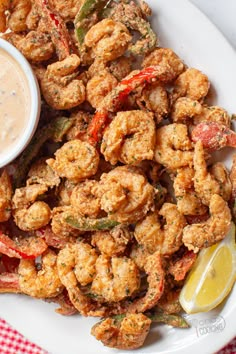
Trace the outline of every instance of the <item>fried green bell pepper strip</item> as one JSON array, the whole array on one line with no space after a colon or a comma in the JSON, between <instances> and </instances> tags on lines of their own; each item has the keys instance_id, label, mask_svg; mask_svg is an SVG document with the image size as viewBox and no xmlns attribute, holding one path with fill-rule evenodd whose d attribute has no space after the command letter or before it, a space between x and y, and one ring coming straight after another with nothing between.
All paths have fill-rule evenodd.
<instances>
[{"instance_id":1,"label":"fried green bell pepper strip","mask_svg":"<svg viewBox=\"0 0 236 354\"><path fill-rule=\"evenodd\" d=\"M107 0L85 0L78 12L75 18L74 24L75 26L75 34L80 46L82 46L84 41L85 36L89 28L90 20L89 22L89 17L95 12L99 19L99 14L105 7L109 1Z\"/></svg>"},{"instance_id":2,"label":"fried green bell pepper strip","mask_svg":"<svg viewBox=\"0 0 236 354\"><path fill-rule=\"evenodd\" d=\"M90 231L105 230L109 230L120 224L117 221L111 220L107 218L93 219L86 218L82 217L77 217L73 215L72 215L65 217L65 222L73 228L82 231Z\"/></svg>"},{"instance_id":3,"label":"fried green bell pepper strip","mask_svg":"<svg viewBox=\"0 0 236 354\"><path fill-rule=\"evenodd\" d=\"M145 315L151 319L153 323L164 323L173 327L184 328L189 328L190 326L187 322L181 315L177 314L167 314L163 312L156 312L154 313L145 313Z\"/></svg>"},{"instance_id":4,"label":"fried green bell pepper strip","mask_svg":"<svg viewBox=\"0 0 236 354\"><path fill-rule=\"evenodd\" d=\"M171 326L181 328L187 328L191 327L189 325L184 318L177 314L168 314L161 312L154 313L150 313L144 313L144 315L148 317L154 323L164 323ZM120 315L115 315L111 318L118 322L122 321L126 316L125 314L118 314Z\"/></svg>"},{"instance_id":5,"label":"fried green bell pepper strip","mask_svg":"<svg viewBox=\"0 0 236 354\"><path fill-rule=\"evenodd\" d=\"M30 143L20 156L16 163L16 171L13 177L13 182L14 188L20 187L23 183L27 174L33 159L36 157L40 149L45 142L50 139L56 142L60 142L64 136L74 123L74 119L63 117L56 118L48 124L37 130L33 138Z\"/></svg>"}]
</instances>

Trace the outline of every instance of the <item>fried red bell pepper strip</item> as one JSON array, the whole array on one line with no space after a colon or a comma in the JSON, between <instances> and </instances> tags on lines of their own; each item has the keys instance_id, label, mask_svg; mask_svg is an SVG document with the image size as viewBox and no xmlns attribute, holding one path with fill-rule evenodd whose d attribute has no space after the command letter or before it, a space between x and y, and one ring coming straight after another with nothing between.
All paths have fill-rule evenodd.
<instances>
[{"instance_id":1,"label":"fried red bell pepper strip","mask_svg":"<svg viewBox=\"0 0 236 354\"><path fill-rule=\"evenodd\" d=\"M4 274L0 274L0 293L18 293L22 291L20 291L19 282L19 275L14 273L2 273Z\"/></svg>"},{"instance_id":2,"label":"fried red bell pepper strip","mask_svg":"<svg viewBox=\"0 0 236 354\"><path fill-rule=\"evenodd\" d=\"M20 260L18 258L8 257L7 255L3 254L1 256L2 267L3 266L5 272L10 273L17 273L17 271L19 264Z\"/></svg>"},{"instance_id":3,"label":"fried red bell pepper strip","mask_svg":"<svg viewBox=\"0 0 236 354\"><path fill-rule=\"evenodd\" d=\"M89 231L104 230L108 230L113 228L119 224L119 223L113 220L107 219L109 218L92 219L81 217L77 217L72 215L65 218L65 222L73 228L82 231Z\"/></svg>"},{"instance_id":4,"label":"fried red bell pepper strip","mask_svg":"<svg viewBox=\"0 0 236 354\"><path fill-rule=\"evenodd\" d=\"M46 22L48 28L48 32L50 33L52 41L56 49L59 60L63 60L64 59L71 54L70 51L70 38L65 23L58 14L54 13L50 8L49 5L48 0L36 0L36 5L37 3L38 8L42 10L42 15Z\"/></svg>"},{"instance_id":5,"label":"fried red bell pepper strip","mask_svg":"<svg viewBox=\"0 0 236 354\"><path fill-rule=\"evenodd\" d=\"M139 87L141 85L145 85L151 82L156 79L161 79L164 75L165 77L168 75L165 69L157 66L150 66L139 71L135 71L135 72L132 76L130 75L122 80L103 100L100 107L98 109L88 127L88 131L89 141L92 145L98 143L101 137L104 128L109 117L109 111L111 112L116 111L132 91Z\"/></svg>"},{"instance_id":6,"label":"fried red bell pepper strip","mask_svg":"<svg viewBox=\"0 0 236 354\"><path fill-rule=\"evenodd\" d=\"M33 159L36 157L40 149L45 142L50 139L56 142L60 142L64 136L72 126L74 122L74 120L70 118L62 117L58 117L45 126L37 130L33 138L30 143L24 151L20 156L16 163L16 171L13 176L13 184L15 188L21 187L24 183L25 178L27 174Z\"/></svg>"},{"instance_id":7,"label":"fried red bell pepper strip","mask_svg":"<svg viewBox=\"0 0 236 354\"><path fill-rule=\"evenodd\" d=\"M91 23L90 19L95 12L98 21L99 19L99 15L102 9L104 9L107 4L110 0L85 0L79 10L75 18L74 24L75 28L75 34L79 44L81 46L83 45L84 39L87 32L89 30L90 24L94 24L93 21Z\"/></svg>"},{"instance_id":8,"label":"fried red bell pepper strip","mask_svg":"<svg viewBox=\"0 0 236 354\"><path fill-rule=\"evenodd\" d=\"M176 281L180 281L184 279L186 275L191 268L195 262L197 257L197 254L192 251L186 251L181 258L174 262L170 265L168 270L170 274L174 276L174 278Z\"/></svg>"},{"instance_id":9,"label":"fried red bell pepper strip","mask_svg":"<svg viewBox=\"0 0 236 354\"><path fill-rule=\"evenodd\" d=\"M227 146L230 147L236 147L236 133L228 128L227 126L213 122L202 122L195 127L192 132L192 139L195 143L196 142L200 140L202 143L204 148L211 150L217 150Z\"/></svg>"},{"instance_id":10,"label":"fried red bell pepper strip","mask_svg":"<svg viewBox=\"0 0 236 354\"><path fill-rule=\"evenodd\" d=\"M12 239L8 236L2 233L0 233L0 253L2 253L8 256L8 257L12 257L22 259L34 259L41 255L47 248L47 244L42 239L34 237L30 237L19 239L12 240L14 239Z\"/></svg>"},{"instance_id":11,"label":"fried red bell pepper strip","mask_svg":"<svg viewBox=\"0 0 236 354\"><path fill-rule=\"evenodd\" d=\"M48 226L46 226L35 231L35 233L37 237L41 237L46 243L47 245L55 248L62 249L65 247L68 242L70 242L72 241L68 238L54 234L50 226L46 225Z\"/></svg>"}]
</instances>

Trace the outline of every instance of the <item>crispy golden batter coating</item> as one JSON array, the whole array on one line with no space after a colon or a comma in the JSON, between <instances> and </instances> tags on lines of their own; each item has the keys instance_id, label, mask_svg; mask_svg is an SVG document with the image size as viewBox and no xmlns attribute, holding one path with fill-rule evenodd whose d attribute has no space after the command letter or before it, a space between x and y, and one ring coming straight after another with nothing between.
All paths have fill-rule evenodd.
<instances>
[{"instance_id":1,"label":"crispy golden batter coating","mask_svg":"<svg viewBox=\"0 0 236 354\"><path fill-rule=\"evenodd\" d=\"M144 160L152 160L154 155L155 141L155 122L154 124L153 114L135 110L136 111L118 112L105 132L103 138L101 146L101 151L107 161L114 165L119 161L126 164L134 164Z\"/></svg>"},{"instance_id":2,"label":"crispy golden batter coating","mask_svg":"<svg viewBox=\"0 0 236 354\"><path fill-rule=\"evenodd\" d=\"M193 163L193 150L192 152L193 145L191 141L188 136L187 125L174 123L175 124L170 124L157 129L156 137L156 141L155 160L159 163L163 165L170 170L176 170L182 167L189 166L191 167Z\"/></svg>"},{"instance_id":3,"label":"crispy golden batter coating","mask_svg":"<svg viewBox=\"0 0 236 354\"><path fill-rule=\"evenodd\" d=\"M92 26L91 28L87 33L85 37L85 45L92 48L94 57L101 61L106 62L114 60L123 55L127 48L132 38L127 28L121 22L117 22L111 19L105 19Z\"/></svg>"},{"instance_id":4,"label":"crispy golden batter coating","mask_svg":"<svg viewBox=\"0 0 236 354\"><path fill-rule=\"evenodd\" d=\"M184 65L182 61L171 49L167 48L156 48L156 49L146 56L143 61L142 66L144 68L148 67L152 65L161 66L165 67L169 72L171 75L168 77L167 82L169 81L173 81L177 76L181 74L184 69Z\"/></svg>"},{"instance_id":5,"label":"crispy golden batter coating","mask_svg":"<svg viewBox=\"0 0 236 354\"><path fill-rule=\"evenodd\" d=\"M155 190L147 181L143 175L139 173L139 170L133 167L123 166L122 167L118 167L106 174L103 174L101 178L99 190L99 194L101 198L101 208L108 213L109 218L123 223L130 222L135 222L145 216L148 211L153 209Z\"/></svg>"},{"instance_id":6,"label":"crispy golden batter coating","mask_svg":"<svg viewBox=\"0 0 236 354\"><path fill-rule=\"evenodd\" d=\"M207 165L204 154L204 150L201 142L199 141L195 144L194 159L194 172L195 170L194 179L194 187L197 195L201 200L204 204L209 205L212 195L215 194L221 195L225 200L229 200L231 193L232 188L230 180L226 169L222 163L216 163L208 172Z\"/></svg>"},{"instance_id":7,"label":"crispy golden batter coating","mask_svg":"<svg viewBox=\"0 0 236 354\"><path fill-rule=\"evenodd\" d=\"M61 148L56 151L55 155L55 159L48 159L47 164L61 177L65 177L73 182L78 182L87 178L95 174L97 170L99 161L99 157L98 153L94 147L88 143L77 139L78 140L72 140L64 144Z\"/></svg>"},{"instance_id":8,"label":"crispy golden batter coating","mask_svg":"<svg viewBox=\"0 0 236 354\"><path fill-rule=\"evenodd\" d=\"M13 194L11 181L8 173L6 169L4 169L1 175L0 180L0 222L2 222L6 221L10 218L11 214L11 207L12 203L11 199Z\"/></svg>"},{"instance_id":9,"label":"crispy golden batter coating","mask_svg":"<svg viewBox=\"0 0 236 354\"><path fill-rule=\"evenodd\" d=\"M161 254L165 255L169 255L175 252L179 249L182 244L182 233L186 223L184 216L179 212L176 205L169 203L164 203L162 207L158 213L157 212L149 214L145 219L136 224L134 235L138 243L148 250L148 252L153 253L158 250ZM159 218L162 216L166 221L166 225L162 228Z\"/></svg>"},{"instance_id":10,"label":"crispy golden batter coating","mask_svg":"<svg viewBox=\"0 0 236 354\"><path fill-rule=\"evenodd\" d=\"M210 217L205 223L195 224L189 225L184 228L183 233L183 242L188 249L197 252L204 247L208 247L218 242L224 238L229 230L230 226L231 219L231 215L230 210L226 202L218 194L213 194L211 198L209 207L210 211Z\"/></svg>"},{"instance_id":11,"label":"crispy golden batter coating","mask_svg":"<svg viewBox=\"0 0 236 354\"><path fill-rule=\"evenodd\" d=\"M116 86L118 82L116 78L110 73L106 70L102 70L104 71L100 71L89 80L86 87L86 97L87 101L91 104L92 107L97 108L98 108L104 97Z\"/></svg>"},{"instance_id":12,"label":"crispy golden batter coating","mask_svg":"<svg viewBox=\"0 0 236 354\"><path fill-rule=\"evenodd\" d=\"M172 101L174 102L180 97L185 97L185 96L193 100L200 101L205 98L208 92L210 85L209 81L207 76L200 71L194 68L189 68L181 74L180 75L176 80L174 84L174 88L172 96Z\"/></svg>"},{"instance_id":13,"label":"crispy golden batter coating","mask_svg":"<svg viewBox=\"0 0 236 354\"><path fill-rule=\"evenodd\" d=\"M63 286L60 280L58 275L57 264L57 256L52 250L47 250L45 254L42 256L41 265L41 270L37 271L36 269L35 260L29 260L23 259L20 261L18 273L19 273L19 280L20 290L24 293L33 297L40 298L48 298L53 297L59 294L63 290Z\"/></svg>"},{"instance_id":14,"label":"crispy golden batter coating","mask_svg":"<svg viewBox=\"0 0 236 354\"><path fill-rule=\"evenodd\" d=\"M133 294L137 290L139 289L140 283L140 278L139 271L135 263L130 258L126 257L115 257L117 256L110 257L102 253L98 258L96 262L96 274L93 280L91 288L92 293L102 296L106 301L111 302L115 302L120 301Z\"/></svg>"},{"instance_id":15,"label":"crispy golden batter coating","mask_svg":"<svg viewBox=\"0 0 236 354\"><path fill-rule=\"evenodd\" d=\"M151 322L149 318L142 314L128 314L125 318L120 321L110 318L105 319L93 326L91 330L91 334L96 337L96 339L101 341L106 346L123 350L129 350L136 349L142 346L148 334L150 328Z\"/></svg>"}]
</instances>

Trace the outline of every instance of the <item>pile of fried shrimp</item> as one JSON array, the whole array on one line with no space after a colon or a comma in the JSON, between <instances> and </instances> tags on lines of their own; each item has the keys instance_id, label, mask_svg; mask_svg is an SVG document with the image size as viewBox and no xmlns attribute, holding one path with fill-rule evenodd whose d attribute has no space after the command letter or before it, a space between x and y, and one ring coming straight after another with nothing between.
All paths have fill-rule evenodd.
<instances>
[{"instance_id":1,"label":"pile of fried shrimp","mask_svg":"<svg viewBox=\"0 0 236 354\"><path fill-rule=\"evenodd\" d=\"M210 86L209 78L196 68L188 67L171 49L160 47L158 40L149 23L151 9L144 1L66 0L3 0L0 4L0 35L20 50L30 63L38 79L42 97L42 108L39 126L30 144L15 162L1 171L0 184L0 292L22 294L60 304L57 312L63 315L77 314L102 318L91 330L92 335L106 346L125 350L134 349L142 346L150 330L151 323L160 322L176 327L188 327L178 299L187 274L193 265L199 251L220 241L225 237L235 216L234 202L236 195L236 155L229 173L222 162L212 163L211 152L229 146L236 147L236 135L231 129L231 117L224 108L208 105L206 101Z\"/></svg>"}]
</instances>

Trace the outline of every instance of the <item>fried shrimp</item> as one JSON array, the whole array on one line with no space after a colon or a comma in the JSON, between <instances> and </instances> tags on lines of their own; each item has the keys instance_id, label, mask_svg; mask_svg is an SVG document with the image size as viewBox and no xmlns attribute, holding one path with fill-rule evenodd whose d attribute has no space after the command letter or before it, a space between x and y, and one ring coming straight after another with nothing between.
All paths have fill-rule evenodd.
<instances>
[{"instance_id":1,"label":"fried shrimp","mask_svg":"<svg viewBox=\"0 0 236 354\"><path fill-rule=\"evenodd\" d=\"M121 22L117 22L111 19L104 19L96 24L90 28L85 37L85 45L93 50L93 55L98 59L104 62L112 61L123 55L127 48L132 38L127 28Z\"/></svg>"},{"instance_id":2,"label":"fried shrimp","mask_svg":"<svg viewBox=\"0 0 236 354\"><path fill-rule=\"evenodd\" d=\"M67 289L70 300L74 306L82 315L87 316L104 316L105 312L104 307L99 306L95 301L83 294L78 285L79 283L77 277L86 283L91 280L89 271L93 270L92 271L92 278L94 275L94 266L97 257L95 252L92 248L86 249L81 244L83 243L79 243L75 244L69 244L59 252L57 260L57 267L59 276L62 283L65 287ZM77 263L78 257L82 260L82 264ZM76 264L77 266L77 271L75 271ZM82 248L82 254L79 253Z\"/></svg>"},{"instance_id":3,"label":"fried shrimp","mask_svg":"<svg viewBox=\"0 0 236 354\"><path fill-rule=\"evenodd\" d=\"M27 16L31 9L31 1L29 0L1 0L0 5L0 32L5 32L8 26L12 31L17 32L21 32L27 30L26 20ZM7 16L6 15L6 11L10 11L10 15L8 19L6 20Z\"/></svg>"},{"instance_id":4,"label":"fried shrimp","mask_svg":"<svg viewBox=\"0 0 236 354\"><path fill-rule=\"evenodd\" d=\"M72 20L74 19L80 7L82 2L79 0L49 0L51 7L55 9L57 13L59 13L62 18L67 21Z\"/></svg>"},{"instance_id":5,"label":"fried shrimp","mask_svg":"<svg viewBox=\"0 0 236 354\"><path fill-rule=\"evenodd\" d=\"M118 82L116 78L110 73L106 70L102 70L104 71L100 71L89 80L86 87L86 96L87 100L94 108L98 108L104 97L116 86Z\"/></svg>"},{"instance_id":6,"label":"fried shrimp","mask_svg":"<svg viewBox=\"0 0 236 354\"><path fill-rule=\"evenodd\" d=\"M143 160L152 160L154 155L155 139L155 122L154 124L153 114L140 111L130 111L126 112L118 112L116 116L104 133L101 147L101 151L107 161L114 165L119 161L128 164L132 164L137 163Z\"/></svg>"},{"instance_id":7,"label":"fried shrimp","mask_svg":"<svg viewBox=\"0 0 236 354\"><path fill-rule=\"evenodd\" d=\"M72 191L70 199L71 205L75 208L77 212L83 216L87 217L96 218L99 214L101 211L101 207L100 198L97 197L97 194L98 182L93 180L87 180L76 185Z\"/></svg>"},{"instance_id":8,"label":"fried shrimp","mask_svg":"<svg viewBox=\"0 0 236 354\"><path fill-rule=\"evenodd\" d=\"M18 271L19 277L19 284L21 292L36 298L49 298L54 297L59 294L63 290L63 286L59 278L57 268L57 256L52 250L47 250L42 256L41 264L41 268L38 272L35 264L35 260L31 260L21 259L20 262Z\"/></svg>"},{"instance_id":9,"label":"fried shrimp","mask_svg":"<svg viewBox=\"0 0 236 354\"><path fill-rule=\"evenodd\" d=\"M47 203L46 203L42 201L35 201L29 208L17 209L13 211L14 220L16 224L21 230L25 231L29 231L36 230L48 224L51 218L51 212L50 208Z\"/></svg>"},{"instance_id":10,"label":"fried shrimp","mask_svg":"<svg viewBox=\"0 0 236 354\"><path fill-rule=\"evenodd\" d=\"M173 105L171 115L173 122L178 123L187 122L189 119L201 114L203 110L202 105L197 101L187 97L179 97Z\"/></svg>"},{"instance_id":11,"label":"fried shrimp","mask_svg":"<svg viewBox=\"0 0 236 354\"><path fill-rule=\"evenodd\" d=\"M209 81L207 76L198 70L194 68L189 68L181 74L180 75L176 80L174 84L174 90L172 96L172 102L174 102L180 97L185 97L185 96L193 100L200 101L205 98L208 92L210 85Z\"/></svg>"},{"instance_id":12,"label":"fried shrimp","mask_svg":"<svg viewBox=\"0 0 236 354\"><path fill-rule=\"evenodd\" d=\"M230 179L226 170L223 164L218 163L213 166L208 173L207 165L205 160L204 151L201 141L199 141L195 144L194 159L194 172L195 170L194 179L194 187L197 195L201 200L204 204L209 205L211 198L213 194L218 194L222 196L225 200L229 200L231 193L232 189Z\"/></svg>"},{"instance_id":13,"label":"fried shrimp","mask_svg":"<svg viewBox=\"0 0 236 354\"><path fill-rule=\"evenodd\" d=\"M144 176L138 172L140 171L134 167L122 166L116 168L108 173L102 175L99 190L99 195L101 198L101 208L108 213L109 218L123 223L130 222L136 222L141 218L145 216L148 211L153 209L155 192L154 188L149 184Z\"/></svg>"},{"instance_id":14,"label":"fried shrimp","mask_svg":"<svg viewBox=\"0 0 236 354\"><path fill-rule=\"evenodd\" d=\"M48 159L47 164L61 177L65 177L73 182L78 182L91 176L95 174L97 170L99 161L99 156L96 150L93 146L86 142L76 139L78 140L72 140L64 144L61 148L56 151L55 155L55 159Z\"/></svg>"},{"instance_id":15,"label":"fried shrimp","mask_svg":"<svg viewBox=\"0 0 236 354\"><path fill-rule=\"evenodd\" d=\"M178 250L182 244L182 238L183 228L185 227L186 223L184 216L179 212L176 205L169 203L164 203L162 207L159 212L152 213L146 216L146 218L136 224L134 235L138 243L144 247L151 254L158 250L161 254L166 255L172 254ZM166 225L162 228L160 220L160 217L163 217L166 221Z\"/></svg>"},{"instance_id":16,"label":"fried shrimp","mask_svg":"<svg viewBox=\"0 0 236 354\"><path fill-rule=\"evenodd\" d=\"M170 170L175 170L187 166L192 166L193 162L193 153L192 151L193 145L190 139L189 139L186 125L174 123L175 124L170 124L157 129L156 140L155 161L163 165Z\"/></svg>"},{"instance_id":17,"label":"fried shrimp","mask_svg":"<svg viewBox=\"0 0 236 354\"><path fill-rule=\"evenodd\" d=\"M4 222L6 221L10 218L11 214L11 204L12 204L11 200L13 192L10 178L6 169L5 168L1 175L0 180L0 222Z\"/></svg>"},{"instance_id":18,"label":"fried shrimp","mask_svg":"<svg viewBox=\"0 0 236 354\"><path fill-rule=\"evenodd\" d=\"M47 69L40 83L42 92L45 99L48 104L53 108L59 110L63 110L72 108L77 106L85 101L85 89L84 85L82 81L77 79L78 73L78 67L80 64L80 60L78 56L74 54L72 54L64 59L64 60L48 65Z\"/></svg>"},{"instance_id":19,"label":"fried shrimp","mask_svg":"<svg viewBox=\"0 0 236 354\"><path fill-rule=\"evenodd\" d=\"M64 220L67 216L71 214L72 208L70 205L66 205L62 206L53 208L52 213L52 218L51 225L53 233L54 233L60 237L65 238L69 237L70 236L77 236L81 233L79 231L74 229L69 225Z\"/></svg>"},{"instance_id":20,"label":"fried shrimp","mask_svg":"<svg viewBox=\"0 0 236 354\"><path fill-rule=\"evenodd\" d=\"M26 36L12 32L5 34L4 38L12 44L30 61L35 63L39 63L50 59L54 53L54 47L48 34L37 31L30 31Z\"/></svg>"},{"instance_id":21,"label":"fried shrimp","mask_svg":"<svg viewBox=\"0 0 236 354\"><path fill-rule=\"evenodd\" d=\"M197 196L194 187L194 168L185 167L178 170L175 178L174 179L174 184L173 184L176 200L177 198L177 207L180 212L184 215L202 215L207 212L207 208L201 201Z\"/></svg>"},{"instance_id":22,"label":"fried shrimp","mask_svg":"<svg viewBox=\"0 0 236 354\"><path fill-rule=\"evenodd\" d=\"M144 58L142 65L143 68L145 68L153 65L163 67L171 74L167 77L167 82L173 81L176 77L182 73L184 69L184 65L182 61L171 49L167 48L156 48L149 54Z\"/></svg>"},{"instance_id":23,"label":"fried shrimp","mask_svg":"<svg viewBox=\"0 0 236 354\"><path fill-rule=\"evenodd\" d=\"M13 207L13 212L14 220L16 224L20 229L24 231L28 231L35 230L48 224L51 218L51 212L50 208L46 202L40 201L36 201L37 197L41 195L46 192L48 188L46 185L37 184L33 184L28 186L16 189L12 199Z\"/></svg>"},{"instance_id":24,"label":"fried shrimp","mask_svg":"<svg viewBox=\"0 0 236 354\"><path fill-rule=\"evenodd\" d=\"M147 279L149 286L147 291L144 297L134 300L128 308L128 313L135 313L144 312L156 305L162 294L164 290L164 277L165 273L162 267L162 263L159 250L152 255L149 256L144 266L144 269L148 276Z\"/></svg>"},{"instance_id":25,"label":"fried shrimp","mask_svg":"<svg viewBox=\"0 0 236 354\"><path fill-rule=\"evenodd\" d=\"M194 117L194 124L199 124L204 121L205 122L215 122L230 127L231 121L230 117L227 111L221 107L215 106L202 106L202 110L199 114Z\"/></svg>"},{"instance_id":26,"label":"fried shrimp","mask_svg":"<svg viewBox=\"0 0 236 354\"><path fill-rule=\"evenodd\" d=\"M91 330L91 334L98 340L99 340L106 346L123 350L131 350L136 349L142 346L148 334L150 328L151 322L149 318L144 315L140 313L141 314L129 314L125 317L120 320L109 318L107 318L98 323L93 326Z\"/></svg>"},{"instance_id":27,"label":"fried shrimp","mask_svg":"<svg viewBox=\"0 0 236 354\"><path fill-rule=\"evenodd\" d=\"M124 299L128 296L131 296L135 291L139 289L140 283L140 278L139 271L135 263L130 259L126 257L110 257L104 254L103 254L98 257L96 264L96 275L92 283L91 289L92 293L96 294L103 297L106 301L110 302L114 302L120 301Z\"/></svg>"},{"instance_id":28,"label":"fried shrimp","mask_svg":"<svg viewBox=\"0 0 236 354\"><path fill-rule=\"evenodd\" d=\"M162 119L166 117L169 111L169 101L167 92L163 85L158 82L156 83L148 86L144 88L142 92L140 97L137 98L136 101L139 107L144 110L149 110L147 111L153 112L157 122L158 123L162 121Z\"/></svg>"},{"instance_id":29,"label":"fried shrimp","mask_svg":"<svg viewBox=\"0 0 236 354\"><path fill-rule=\"evenodd\" d=\"M92 236L91 244L99 249L100 252L105 254L110 257L122 254L124 253L130 240L132 239L132 235L127 227L120 225L118 225L111 230L109 231L99 231L95 232Z\"/></svg>"},{"instance_id":30,"label":"fried shrimp","mask_svg":"<svg viewBox=\"0 0 236 354\"><path fill-rule=\"evenodd\" d=\"M46 162L46 158L41 158L36 161L31 167L28 173L27 186L37 184L44 185L51 188L59 186L60 182L60 179L58 175L51 168Z\"/></svg>"},{"instance_id":31,"label":"fried shrimp","mask_svg":"<svg viewBox=\"0 0 236 354\"><path fill-rule=\"evenodd\" d=\"M231 219L231 215L230 210L226 202L218 194L212 194L209 207L210 211L210 218L206 222L198 224L194 224L186 226L183 231L183 242L188 249L197 252L204 247L208 247L218 242L224 238L229 230L230 226Z\"/></svg>"}]
</instances>

